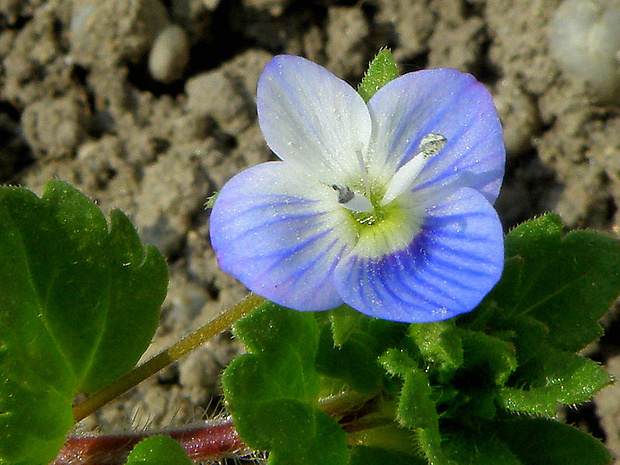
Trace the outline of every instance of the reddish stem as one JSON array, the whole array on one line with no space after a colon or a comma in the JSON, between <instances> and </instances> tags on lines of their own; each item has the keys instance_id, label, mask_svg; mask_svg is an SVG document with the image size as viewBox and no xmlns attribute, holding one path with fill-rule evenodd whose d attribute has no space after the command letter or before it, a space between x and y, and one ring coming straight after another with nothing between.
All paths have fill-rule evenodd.
<instances>
[{"instance_id":1,"label":"reddish stem","mask_svg":"<svg viewBox=\"0 0 620 465\"><path fill-rule=\"evenodd\" d=\"M69 436L54 462L49 465L109 465L124 464L129 453L139 441L155 434L151 433L128 433L116 435L95 435ZM184 447L192 460L215 460L242 454L250 450L241 441L230 419L223 422L207 423L194 427L164 433L176 440Z\"/></svg>"},{"instance_id":2,"label":"reddish stem","mask_svg":"<svg viewBox=\"0 0 620 465\"><path fill-rule=\"evenodd\" d=\"M244 445L238 435L231 418L223 420L214 420L203 423L198 426L175 430L162 431L161 434L165 434L180 442L193 461L214 461L232 457L239 457L250 453L251 449ZM139 441L159 433L153 432L110 435L93 435L69 436L54 462L49 465L120 465L125 463L128 454ZM365 422L364 419L375 410L380 399L380 391L362 394L353 392L345 392L319 400L319 404L324 411L337 420L346 431L354 431L377 427L376 421ZM380 420L379 425L385 423Z\"/></svg>"}]
</instances>

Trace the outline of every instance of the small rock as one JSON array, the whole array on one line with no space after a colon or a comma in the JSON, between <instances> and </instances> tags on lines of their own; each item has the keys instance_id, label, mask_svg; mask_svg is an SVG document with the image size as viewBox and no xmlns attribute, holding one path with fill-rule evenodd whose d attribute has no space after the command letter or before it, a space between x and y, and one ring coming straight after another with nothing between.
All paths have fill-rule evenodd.
<instances>
[{"instance_id":1,"label":"small rock","mask_svg":"<svg viewBox=\"0 0 620 465\"><path fill-rule=\"evenodd\" d=\"M224 131L233 134L240 132L251 123L250 111L248 103L233 80L221 71L217 70L198 75L187 81L185 89L188 97L189 108L195 113L208 115L212 117Z\"/></svg>"},{"instance_id":2,"label":"small rock","mask_svg":"<svg viewBox=\"0 0 620 465\"><path fill-rule=\"evenodd\" d=\"M52 99L44 99L27 106L22 116L22 128L27 141L35 153L40 156L44 155L55 158L72 155L77 147L85 136L89 113L87 104L81 96L69 94L63 97Z\"/></svg>"},{"instance_id":3,"label":"small rock","mask_svg":"<svg viewBox=\"0 0 620 465\"><path fill-rule=\"evenodd\" d=\"M177 25L171 25L164 28L157 37L150 51L148 63L150 74L156 80L166 84L173 82L182 77L186 66L189 60L189 43L187 35L184 29Z\"/></svg>"},{"instance_id":4,"label":"small rock","mask_svg":"<svg viewBox=\"0 0 620 465\"><path fill-rule=\"evenodd\" d=\"M72 58L82 65L90 66L96 63L106 66L112 65L124 61L138 63L149 50L156 37L169 21L167 11L160 0L134 0L129 2L125 0L74 0L73 13L70 25L70 42Z\"/></svg>"}]
</instances>

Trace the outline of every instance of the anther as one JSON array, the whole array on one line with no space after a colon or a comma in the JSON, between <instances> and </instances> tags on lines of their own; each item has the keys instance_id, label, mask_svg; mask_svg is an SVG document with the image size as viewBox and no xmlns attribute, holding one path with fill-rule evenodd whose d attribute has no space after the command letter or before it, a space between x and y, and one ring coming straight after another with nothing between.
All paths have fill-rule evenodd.
<instances>
[{"instance_id":1,"label":"anther","mask_svg":"<svg viewBox=\"0 0 620 465\"><path fill-rule=\"evenodd\" d=\"M334 184L330 186L338 193L338 201L340 205L349 210L359 212L371 212L374 208L369 200L364 196L356 193L347 186L342 186Z\"/></svg>"},{"instance_id":2,"label":"anther","mask_svg":"<svg viewBox=\"0 0 620 465\"><path fill-rule=\"evenodd\" d=\"M447 140L443 135L436 133L429 133L423 137L419 145L417 156L418 154L422 155L424 159L428 160L436 155L446 146Z\"/></svg>"},{"instance_id":3,"label":"anther","mask_svg":"<svg viewBox=\"0 0 620 465\"><path fill-rule=\"evenodd\" d=\"M345 186L339 186L335 184L334 183L331 187L338 192L338 202L341 204L347 203L353 199L354 195L353 191L351 191L349 187Z\"/></svg>"}]
</instances>

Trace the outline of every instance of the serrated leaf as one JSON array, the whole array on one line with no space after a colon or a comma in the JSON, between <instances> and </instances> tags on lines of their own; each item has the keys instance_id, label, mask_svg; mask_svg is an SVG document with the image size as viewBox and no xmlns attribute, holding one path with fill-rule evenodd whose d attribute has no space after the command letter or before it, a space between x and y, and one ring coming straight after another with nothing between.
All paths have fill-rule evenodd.
<instances>
[{"instance_id":1,"label":"serrated leaf","mask_svg":"<svg viewBox=\"0 0 620 465\"><path fill-rule=\"evenodd\" d=\"M601 442L589 435L573 427L563 424L551 419L531 418L521 416L507 421L498 421L493 424L494 432L505 442L524 465L607 465L611 463L611 456Z\"/></svg>"},{"instance_id":2,"label":"serrated leaf","mask_svg":"<svg viewBox=\"0 0 620 465\"><path fill-rule=\"evenodd\" d=\"M505 384L508 379L516 369L518 365L514 346L510 343L494 336L479 332L464 329L460 329L459 333L462 341L464 352L464 361L462 369L466 374L460 373L459 376L469 376L478 384L483 383L489 386L501 386Z\"/></svg>"},{"instance_id":3,"label":"serrated leaf","mask_svg":"<svg viewBox=\"0 0 620 465\"><path fill-rule=\"evenodd\" d=\"M270 452L269 465L285 464L316 465L324 463L346 464L348 459L344 433L336 422L318 408L318 395L320 387L320 379L314 364L319 342L319 329L314 315L286 309L271 303L266 303L236 324L234 332L246 345L250 352L235 359L227 368L222 377L222 384L228 406L242 440L253 448Z\"/></svg>"},{"instance_id":4,"label":"serrated leaf","mask_svg":"<svg viewBox=\"0 0 620 465\"><path fill-rule=\"evenodd\" d=\"M448 320L439 322L426 324L412 324L409 328L409 336L418 349L431 378L441 384L449 382L458 368L463 364L463 347L460 335L455 326L454 320Z\"/></svg>"},{"instance_id":5,"label":"serrated leaf","mask_svg":"<svg viewBox=\"0 0 620 465\"><path fill-rule=\"evenodd\" d=\"M417 367L416 363L403 351L389 349L380 359L390 373L398 375L403 379L403 383L397 409L397 420L403 426L413 431L418 448L424 455L430 465L442 465L447 463L441 448L441 437L439 429L439 418L429 382L428 375Z\"/></svg>"},{"instance_id":6,"label":"serrated leaf","mask_svg":"<svg viewBox=\"0 0 620 465\"><path fill-rule=\"evenodd\" d=\"M368 392L381 387L385 372L379 363L378 358L387 348L393 345L397 345L402 338L408 325L372 318L350 309L341 309L337 311L336 315L331 314L329 322L325 322L321 334L319 348L316 359L316 368L320 374L341 380L358 392ZM346 331L346 338L341 332L341 343L337 344L332 335L341 331ZM336 329L342 322L347 328ZM350 312L357 313L360 317L353 317Z\"/></svg>"},{"instance_id":7,"label":"serrated leaf","mask_svg":"<svg viewBox=\"0 0 620 465\"><path fill-rule=\"evenodd\" d=\"M549 329L549 341L561 349L577 351L601 335L603 331L597 322L610 306L620 293L620 240L589 231L574 231L562 238L562 227L559 217L554 214L549 214L518 226L506 238L506 264L504 274L500 282L488 297L508 312L526 314L544 323Z\"/></svg>"},{"instance_id":8,"label":"serrated leaf","mask_svg":"<svg viewBox=\"0 0 620 465\"><path fill-rule=\"evenodd\" d=\"M358 92L366 102L382 87L390 81L398 77L399 75L397 67L390 50L386 48L380 50L370 64L358 88Z\"/></svg>"},{"instance_id":9,"label":"serrated leaf","mask_svg":"<svg viewBox=\"0 0 620 465\"><path fill-rule=\"evenodd\" d=\"M329 311L329 316L331 323L331 328L333 340L336 346L341 346L355 330L358 326L364 315L345 304Z\"/></svg>"},{"instance_id":10,"label":"serrated leaf","mask_svg":"<svg viewBox=\"0 0 620 465\"><path fill-rule=\"evenodd\" d=\"M528 373L530 380L521 379L515 380L518 385L528 384L525 388L503 387L498 397L498 402L506 409L514 412L538 415L555 416L558 402L569 405L580 404L587 401L598 391L612 382L611 376L597 363L574 354L549 348L542 358L541 366L538 372Z\"/></svg>"},{"instance_id":11,"label":"serrated leaf","mask_svg":"<svg viewBox=\"0 0 620 465\"><path fill-rule=\"evenodd\" d=\"M98 348L105 349L96 351L93 356L87 377L82 382L81 390L92 391L108 384L133 367L150 343L159 323L159 310L167 293L168 275L166 260L154 245L143 247L135 230L129 219L119 210L113 210L110 214L110 230L107 249L111 267L109 301L105 324L98 339Z\"/></svg>"},{"instance_id":12,"label":"serrated leaf","mask_svg":"<svg viewBox=\"0 0 620 465\"><path fill-rule=\"evenodd\" d=\"M72 422L71 404L75 393L97 389L130 370L146 348L156 328L159 311L167 287L167 270L163 257L152 247L145 253L134 229L121 212L113 213L111 231L102 213L89 199L66 183L50 181L42 198L25 189L12 187L0 187L0 274L3 278L0 296L0 340L2 347L0 362L0 431L0 458L11 463L33 463L50 461L54 458Z\"/></svg>"},{"instance_id":13,"label":"serrated leaf","mask_svg":"<svg viewBox=\"0 0 620 465\"><path fill-rule=\"evenodd\" d=\"M193 463L185 450L179 443L168 436L162 435L157 435L145 439L139 442L133 449L129 455L127 460L126 465L190 465Z\"/></svg>"}]
</instances>

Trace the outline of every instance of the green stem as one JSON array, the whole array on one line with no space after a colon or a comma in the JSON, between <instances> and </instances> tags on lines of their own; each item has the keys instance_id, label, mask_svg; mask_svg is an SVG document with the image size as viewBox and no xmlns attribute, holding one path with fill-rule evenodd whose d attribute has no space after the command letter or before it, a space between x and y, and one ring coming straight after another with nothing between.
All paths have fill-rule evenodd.
<instances>
[{"instance_id":1,"label":"green stem","mask_svg":"<svg viewBox=\"0 0 620 465\"><path fill-rule=\"evenodd\" d=\"M241 318L265 302L264 298L251 293L237 304L222 313L205 325L187 336L172 346L164 350L152 358L74 407L73 411L74 421L78 422L90 415L98 409L164 368L182 357L229 327Z\"/></svg>"}]
</instances>

